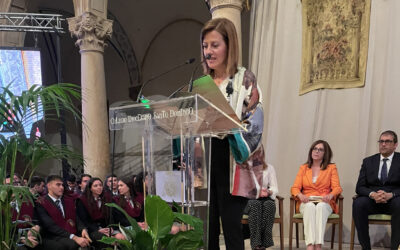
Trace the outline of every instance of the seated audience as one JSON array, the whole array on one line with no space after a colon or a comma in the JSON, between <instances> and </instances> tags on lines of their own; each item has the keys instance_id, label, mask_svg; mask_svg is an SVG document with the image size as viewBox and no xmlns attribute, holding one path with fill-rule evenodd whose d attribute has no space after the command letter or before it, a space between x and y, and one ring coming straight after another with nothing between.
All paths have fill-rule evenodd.
<instances>
[{"instance_id":1,"label":"seated audience","mask_svg":"<svg viewBox=\"0 0 400 250\"><path fill-rule=\"evenodd\" d=\"M69 175L66 182L67 184L67 190L74 193L78 190L77 189L76 176L74 175Z\"/></svg>"},{"instance_id":2,"label":"seated audience","mask_svg":"<svg viewBox=\"0 0 400 250\"><path fill-rule=\"evenodd\" d=\"M114 236L118 238L123 239L122 234L113 232L113 228L107 226L114 223L110 218L111 212L111 208L104 204L112 202L112 197L108 195L104 192L103 185L102 181L98 178L91 178L87 184L85 189L82 195L78 198L77 203L77 215L84 225L87 229L90 237L93 241L94 248L102 249L108 246L98 241L104 236Z\"/></svg>"},{"instance_id":3,"label":"seated audience","mask_svg":"<svg viewBox=\"0 0 400 250\"><path fill-rule=\"evenodd\" d=\"M42 178L38 176L33 176L30 181L29 185L30 191L35 197L41 196L44 192L45 180Z\"/></svg>"},{"instance_id":4,"label":"seated audience","mask_svg":"<svg viewBox=\"0 0 400 250\"><path fill-rule=\"evenodd\" d=\"M34 215L34 205L28 201L22 202L22 204L18 203L15 199L15 201L11 202L12 208L12 219L13 223L17 223L18 234L21 236L17 245L17 250L34 249L39 249L39 241L37 237L40 228L37 224ZM32 190L31 191L32 195L36 195L34 190L40 190L40 177L32 177L33 181L34 179L36 189ZM19 175L15 173L13 180L13 186L20 186L19 179L20 181ZM11 183L10 175L8 175L5 181L7 185Z\"/></svg>"},{"instance_id":5,"label":"seated audience","mask_svg":"<svg viewBox=\"0 0 400 250\"><path fill-rule=\"evenodd\" d=\"M40 228L37 224L29 229L24 233L21 233L20 241L17 248L19 250L26 250L33 249L38 250L42 249L42 247L39 243L38 235L39 235Z\"/></svg>"},{"instance_id":6,"label":"seated audience","mask_svg":"<svg viewBox=\"0 0 400 250\"><path fill-rule=\"evenodd\" d=\"M75 250L81 247L86 247L90 245L91 240L87 231L82 223L76 215L76 209L74 201L72 198L63 196L64 189L62 177L55 175L51 175L47 177L47 184L48 194L38 198L35 208L35 211L39 221L39 224L42 229L41 231L42 243L44 249L70 250L74 249Z\"/></svg>"},{"instance_id":7,"label":"seated audience","mask_svg":"<svg viewBox=\"0 0 400 250\"><path fill-rule=\"evenodd\" d=\"M249 215L248 219L250 232L250 241L252 249L263 249L268 248L274 245L272 237L272 229L275 217L276 206L275 205L275 199L278 192L278 188L277 183L276 174L273 166L269 164L264 164L263 170L262 183L259 198L255 200L248 200Z\"/></svg>"},{"instance_id":8,"label":"seated audience","mask_svg":"<svg viewBox=\"0 0 400 250\"><path fill-rule=\"evenodd\" d=\"M148 191L151 179L150 175L146 172L145 177L144 179L144 172L141 172L135 176L134 181L134 189L136 193L141 193L139 194L144 195L144 192L148 193ZM145 188L146 190L146 191L144 190Z\"/></svg>"},{"instance_id":9,"label":"seated audience","mask_svg":"<svg viewBox=\"0 0 400 250\"><path fill-rule=\"evenodd\" d=\"M22 181L23 186L28 186L28 180L25 176Z\"/></svg>"},{"instance_id":10,"label":"seated audience","mask_svg":"<svg viewBox=\"0 0 400 250\"><path fill-rule=\"evenodd\" d=\"M144 201L143 193L137 192L135 190L133 179L131 176L125 176L118 181L118 188L120 196L114 197L115 202L122 208L127 212L127 214L139 222L142 222L144 219L143 215ZM123 214L116 212L116 220L118 220L121 225L125 227L130 226L129 222Z\"/></svg>"},{"instance_id":11,"label":"seated audience","mask_svg":"<svg viewBox=\"0 0 400 250\"><path fill-rule=\"evenodd\" d=\"M380 135L379 142L379 153L368 157L364 159L360 171L356 187L357 198L353 201L353 217L358 236L359 241L363 249L370 250L371 248L369 233L368 215L373 214L391 214L391 249L398 249L400 242L400 155L396 150L398 143L398 139L395 132L389 130L384 132Z\"/></svg>"},{"instance_id":12,"label":"seated audience","mask_svg":"<svg viewBox=\"0 0 400 250\"><path fill-rule=\"evenodd\" d=\"M116 175L108 175L105 182L106 184L105 190L114 196L118 196L119 195L118 190L118 180Z\"/></svg>"},{"instance_id":13,"label":"seated audience","mask_svg":"<svg viewBox=\"0 0 400 250\"><path fill-rule=\"evenodd\" d=\"M21 186L21 178L18 173L14 173L12 180L13 187L14 186ZM5 179L4 184L11 184L11 174L7 174Z\"/></svg>"},{"instance_id":14,"label":"seated audience","mask_svg":"<svg viewBox=\"0 0 400 250\"><path fill-rule=\"evenodd\" d=\"M79 199L80 194L78 190L80 188L77 186L76 177L73 175L69 175L67 178L65 185L64 194L66 196L68 196L74 199L75 201L78 197Z\"/></svg>"},{"instance_id":15,"label":"seated audience","mask_svg":"<svg viewBox=\"0 0 400 250\"><path fill-rule=\"evenodd\" d=\"M87 174L82 174L79 182L79 189L78 187L77 192L79 195L83 193L88 182L92 177L91 175Z\"/></svg>"},{"instance_id":16,"label":"seated audience","mask_svg":"<svg viewBox=\"0 0 400 250\"><path fill-rule=\"evenodd\" d=\"M300 202L300 212L303 216L304 231L307 250L314 249L322 249L326 224L328 218L332 211L338 212L335 201L337 197L342 191L339 180L337 169L335 164L331 163L332 151L328 143L322 140L318 140L312 144L309 150L307 162L300 167L293 185L291 189L291 194L297 197Z\"/></svg>"}]
</instances>

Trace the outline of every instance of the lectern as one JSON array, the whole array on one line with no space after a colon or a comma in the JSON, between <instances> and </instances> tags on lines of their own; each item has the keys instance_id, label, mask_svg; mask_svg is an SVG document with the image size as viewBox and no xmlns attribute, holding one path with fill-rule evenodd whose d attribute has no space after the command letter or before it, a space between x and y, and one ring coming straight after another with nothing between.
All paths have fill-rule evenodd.
<instances>
[{"instance_id":1,"label":"lectern","mask_svg":"<svg viewBox=\"0 0 400 250\"><path fill-rule=\"evenodd\" d=\"M214 105L211 101L198 94L176 98L163 101L143 103L111 108L109 114L110 129L114 132L111 140L119 152L118 162L125 162L125 169L122 174L128 173L130 169L140 169L146 173L146 183L145 187L147 194L158 195L168 202L176 202L182 205L183 212L199 217L203 220L205 227L204 236L205 249L207 249L208 235L208 212L210 192L209 188L211 141L211 137L235 133L243 129L234 112L223 107ZM121 171L117 171L120 176Z\"/></svg>"}]
</instances>

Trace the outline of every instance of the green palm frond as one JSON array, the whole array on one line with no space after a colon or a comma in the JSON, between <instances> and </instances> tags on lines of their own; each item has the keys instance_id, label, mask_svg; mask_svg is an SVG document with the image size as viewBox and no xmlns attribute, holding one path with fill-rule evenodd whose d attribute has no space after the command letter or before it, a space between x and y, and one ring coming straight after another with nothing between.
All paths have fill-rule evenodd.
<instances>
[{"instance_id":1,"label":"green palm frond","mask_svg":"<svg viewBox=\"0 0 400 250\"><path fill-rule=\"evenodd\" d=\"M8 138L0 133L0 234L0 249L14 249L19 236L16 233L16 223L12 223L12 204L17 204L21 205L24 202L32 202L32 196L27 187L14 187L12 184L14 178L10 178L11 185L5 185L4 183L7 172L13 177L17 158L21 158L18 162L23 162L25 170L23 176L27 173L30 173L29 179L40 164L47 160L53 159L60 160L64 159L77 161L83 163L82 155L76 152L70 147L66 145L53 145L40 138L29 141L25 133L24 128L29 123L37 120L38 115L43 114L43 119L62 122L60 118L64 114L72 118L77 122L82 122L82 117L79 108L74 105L74 102L80 102L81 98L79 86L72 84L59 84L46 87L34 85L19 95L15 95L10 89L9 86L0 88L0 125L3 131L11 132L14 135Z\"/></svg>"},{"instance_id":2,"label":"green palm frond","mask_svg":"<svg viewBox=\"0 0 400 250\"><path fill-rule=\"evenodd\" d=\"M3 125L7 130L16 134L23 134L24 130L23 129L26 124L41 113L44 115L44 120L49 120L60 121L59 116L60 118L62 112L71 114L77 121L81 122L81 112L74 104L74 100L80 100L80 89L78 85L64 83L45 87L36 85L34 85L27 90L22 92L19 96L13 94L9 87L0 88L0 123L6 122L8 123Z\"/></svg>"}]
</instances>

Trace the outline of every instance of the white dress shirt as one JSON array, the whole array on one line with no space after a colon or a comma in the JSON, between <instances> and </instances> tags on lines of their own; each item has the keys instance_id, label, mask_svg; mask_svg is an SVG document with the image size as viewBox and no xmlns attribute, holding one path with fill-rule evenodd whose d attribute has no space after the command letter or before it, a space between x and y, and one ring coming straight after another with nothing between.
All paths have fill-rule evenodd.
<instances>
[{"instance_id":1,"label":"white dress shirt","mask_svg":"<svg viewBox=\"0 0 400 250\"><path fill-rule=\"evenodd\" d=\"M273 193L269 196L269 197L274 200L276 197L278 193L278 188L276 174L274 167L270 164L266 164L269 166L263 172L263 182L262 187L267 189Z\"/></svg>"}]
</instances>

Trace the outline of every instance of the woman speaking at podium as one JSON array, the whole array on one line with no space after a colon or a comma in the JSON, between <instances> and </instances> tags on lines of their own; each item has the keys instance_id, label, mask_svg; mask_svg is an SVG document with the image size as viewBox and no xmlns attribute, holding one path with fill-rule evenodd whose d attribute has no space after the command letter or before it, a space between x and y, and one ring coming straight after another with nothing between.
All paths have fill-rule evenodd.
<instances>
[{"instance_id":1,"label":"woman speaking at podium","mask_svg":"<svg viewBox=\"0 0 400 250\"><path fill-rule=\"evenodd\" d=\"M221 217L222 227L225 239L226 249L244 249L244 242L242 233L241 216L249 198L256 198L260 191L255 182L258 173L262 173L264 162L264 154L261 142L263 123L263 113L261 107L261 94L258 88L254 74L242 67L238 67L239 48L237 34L233 23L226 18L217 18L207 22L201 30L201 51L203 62L204 73L210 75L238 117L242 122L247 124L248 132L227 135L222 138L212 138L210 203L209 218L209 249L219 249L220 222L219 217ZM231 154L234 160L231 162Z\"/></svg>"}]
</instances>

